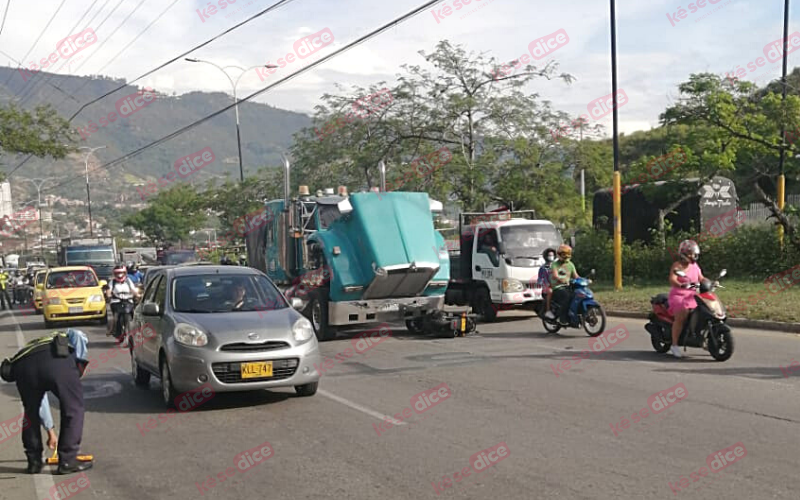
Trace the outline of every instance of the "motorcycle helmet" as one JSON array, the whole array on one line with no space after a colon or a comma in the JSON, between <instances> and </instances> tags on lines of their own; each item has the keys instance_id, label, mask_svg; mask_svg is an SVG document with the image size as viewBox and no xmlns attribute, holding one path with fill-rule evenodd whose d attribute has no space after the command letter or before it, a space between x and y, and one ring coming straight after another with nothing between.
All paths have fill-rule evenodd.
<instances>
[{"instance_id":1,"label":"motorcycle helmet","mask_svg":"<svg viewBox=\"0 0 800 500\"><path fill-rule=\"evenodd\" d=\"M128 273L132 273L135 272L135 264L133 261L129 261L126 265L126 269Z\"/></svg>"},{"instance_id":2,"label":"motorcycle helmet","mask_svg":"<svg viewBox=\"0 0 800 500\"><path fill-rule=\"evenodd\" d=\"M698 244L693 240L685 240L680 243L678 251L679 255L684 258L690 262L695 262L698 260L700 253L700 249Z\"/></svg>"},{"instance_id":3,"label":"motorcycle helmet","mask_svg":"<svg viewBox=\"0 0 800 500\"><path fill-rule=\"evenodd\" d=\"M230 265L230 260L228 256L227 255L223 255L220 259L220 265Z\"/></svg>"},{"instance_id":4,"label":"motorcycle helmet","mask_svg":"<svg viewBox=\"0 0 800 500\"><path fill-rule=\"evenodd\" d=\"M570 259L572 255L572 249L569 245L563 244L558 247L557 253L558 257L565 261Z\"/></svg>"},{"instance_id":5,"label":"motorcycle helmet","mask_svg":"<svg viewBox=\"0 0 800 500\"><path fill-rule=\"evenodd\" d=\"M548 248L543 251L542 256L543 258L547 264L552 263L556 258L556 250L552 248Z\"/></svg>"},{"instance_id":6,"label":"motorcycle helmet","mask_svg":"<svg viewBox=\"0 0 800 500\"><path fill-rule=\"evenodd\" d=\"M116 281L121 283L124 282L127 277L127 272L126 267L120 264L114 268L113 272L114 278Z\"/></svg>"}]
</instances>

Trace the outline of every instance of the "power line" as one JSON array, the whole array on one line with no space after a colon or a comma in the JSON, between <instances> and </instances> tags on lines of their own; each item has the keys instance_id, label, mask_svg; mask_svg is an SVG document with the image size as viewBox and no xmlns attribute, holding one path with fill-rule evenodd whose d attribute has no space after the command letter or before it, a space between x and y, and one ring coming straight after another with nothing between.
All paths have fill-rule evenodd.
<instances>
[{"instance_id":1,"label":"power line","mask_svg":"<svg viewBox=\"0 0 800 500\"><path fill-rule=\"evenodd\" d=\"M142 0L110 34L106 37L97 48L97 49L87 56L74 70L70 67L70 72L74 73L94 56L100 53L102 48L130 18L141 6L146 0ZM96 32L100 30L100 29L121 4L125 0L121 0L94 30ZM83 88L89 82L84 82L84 84L78 88L71 92L75 93ZM69 62L65 61L54 73L64 67ZM64 102L63 100L57 104L59 105Z\"/></svg>"},{"instance_id":2,"label":"power line","mask_svg":"<svg viewBox=\"0 0 800 500\"><path fill-rule=\"evenodd\" d=\"M66 0L62 0L58 7L42 31L38 36L33 44L22 58L19 58L23 61L27 58L30 53L39 41L59 12L63 6ZM4 83L4 87L7 87L7 85L13 75L13 71L10 76Z\"/></svg>"},{"instance_id":3,"label":"power line","mask_svg":"<svg viewBox=\"0 0 800 500\"><path fill-rule=\"evenodd\" d=\"M2 32L5 22L7 14L11 1L12 0L7 0L7 3L5 11L4 11L2 23L0 25L0 34L2 34Z\"/></svg>"},{"instance_id":4,"label":"power line","mask_svg":"<svg viewBox=\"0 0 800 500\"><path fill-rule=\"evenodd\" d=\"M99 0L94 0L88 8L81 17L69 31L67 36L71 36L75 31L83 20ZM39 82L37 81L30 85L27 90L28 96L26 97L21 96L21 104L23 104L25 100L30 99L33 95L33 90ZM24 61L24 57L21 59ZM44 70L40 70L41 73Z\"/></svg>"},{"instance_id":5,"label":"power line","mask_svg":"<svg viewBox=\"0 0 800 500\"><path fill-rule=\"evenodd\" d=\"M78 102L78 100L73 96L54 84L49 82L45 82L49 85L65 95L66 97ZM10 59L18 64L22 64L21 62L4 51L0 50L0 54L6 55ZM64 102L63 100L60 102Z\"/></svg>"},{"instance_id":6,"label":"power line","mask_svg":"<svg viewBox=\"0 0 800 500\"><path fill-rule=\"evenodd\" d=\"M85 108L114 93L131 85L157 71L171 64L185 56L199 49L258 18L272 11L289 4L295 0L281 0L236 25L224 31L212 38L202 43L149 71L144 73L133 80L122 85L82 105L68 120L69 123ZM7 176L9 177L28 161L30 160L33 155L29 155L22 162L15 166ZM74 91L76 92L84 87L82 86ZM89 83L85 81L84 86Z\"/></svg>"},{"instance_id":7,"label":"power line","mask_svg":"<svg viewBox=\"0 0 800 500\"><path fill-rule=\"evenodd\" d=\"M426 9L444 0L430 0L424 4L370 32L356 40L287 76L241 99L236 103L227 106L176 131L107 163L95 168L92 172L112 167L138 155L156 146L166 142L233 108L239 103L251 100L256 97L281 84L303 74L374 37L378 36L385 31L400 24L417 15ZM51 191L77 180L73 178L49 188Z\"/></svg>"},{"instance_id":8,"label":"power line","mask_svg":"<svg viewBox=\"0 0 800 500\"><path fill-rule=\"evenodd\" d=\"M226 30L206 41L175 57L151 70L144 73L132 80L90 101L79 108L69 119L69 122L76 117L82 110L104 98L117 92L158 71L191 53L213 42L244 25L254 20L259 17L290 3L296 0L280 0L274 4L240 23Z\"/></svg>"}]
</instances>

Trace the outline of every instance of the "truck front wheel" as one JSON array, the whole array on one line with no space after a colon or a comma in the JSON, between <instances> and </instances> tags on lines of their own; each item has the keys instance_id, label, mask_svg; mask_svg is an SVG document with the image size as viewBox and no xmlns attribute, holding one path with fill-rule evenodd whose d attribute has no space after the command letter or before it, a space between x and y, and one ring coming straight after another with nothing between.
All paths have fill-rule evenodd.
<instances>
[{"instance_id":1,"label":"truck front wheel","mask_svg":"<svg viewBox=\"0 0 800 500\"><path fill-rule=\"evenodd\" d=\"M326 341L335 339L337 331L335 326L329 325L329 315L327 289L321 289L312 294L308 309L308 314L314 328L318 341Z\"/></svg>"},{"instance_id":2,"label":"truck front wheel","mask_svg":"<svg viewBox=\"0 0 800 500\"><path fill-rule=\"evenodd\" d=\"M474 298L474 303L473 308L477 313L481 315L486 322L494 322L497 318L497 310L493 305L490 293L488 289L484 288L478 292Z\"/></svg>"}]
</instances>

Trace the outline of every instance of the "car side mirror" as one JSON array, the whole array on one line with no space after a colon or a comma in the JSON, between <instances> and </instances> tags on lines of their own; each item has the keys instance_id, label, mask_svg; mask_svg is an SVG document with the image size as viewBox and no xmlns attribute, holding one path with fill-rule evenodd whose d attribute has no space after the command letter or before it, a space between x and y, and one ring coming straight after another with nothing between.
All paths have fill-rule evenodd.
<instances>
[{"instance_id":1,"label":"car side mirror","mask_svg":"<svg viewBox=\"0 0 800 500\"><path fill-rule=\"evenodd\" d=\"M303 306L303 302L300 298L294 297L293 296L290 300L290 304L292 308L298 310L302 308Z\"/></svg>"},{"instance_id":2,"label":"car side mirror","mask_svg":"<svg viewBox=\"0 0 800 500\"><path fill-rule=\"evenodd\" d=\"M147 303L142 306L142 314L145 316L160 316L160 309L158 304L152 303Z\"/></svg>"}]
</instances>

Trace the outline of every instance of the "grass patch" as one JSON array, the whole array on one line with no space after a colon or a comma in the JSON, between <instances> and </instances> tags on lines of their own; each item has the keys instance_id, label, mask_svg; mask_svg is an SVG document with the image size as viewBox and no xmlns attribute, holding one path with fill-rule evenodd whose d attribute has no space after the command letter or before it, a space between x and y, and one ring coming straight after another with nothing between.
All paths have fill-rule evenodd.
<instances>
[{"instance_id":1,"label":"grass patch","mask_svg":"<svg viewBox=\"0 0 800 500\"><path fill-rule=\"evenodd\" d=\"M770 293L763 282L739 281L725 278L722 283L725 288L720 288L716 292L728 309L731 317L787 322L800 322L800 309L797 305L800 301L800 287L792 287L777 293ZM623 283L623 291L614 291L612 282L595 282L591 287L599 303L608 311L650 312L650 298L659 293L668 293L669 285L665 282L640 284Z\"/></svg>"}]
</instances>

